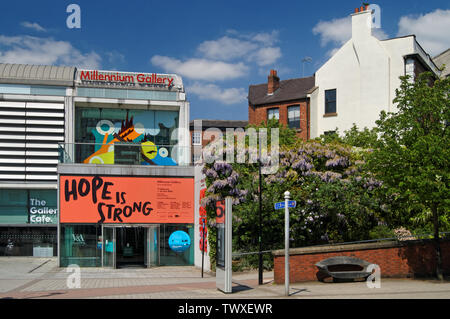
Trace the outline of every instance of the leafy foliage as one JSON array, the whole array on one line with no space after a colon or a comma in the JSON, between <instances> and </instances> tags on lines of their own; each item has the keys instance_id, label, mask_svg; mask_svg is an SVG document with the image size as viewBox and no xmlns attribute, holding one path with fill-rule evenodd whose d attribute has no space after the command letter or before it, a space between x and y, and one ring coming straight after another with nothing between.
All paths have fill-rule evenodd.
<instances>
[{"instance_id":1,"label":"leafy foliage","mask_svg":"<svg viewBox=\"0 0 450 319\"><path fill-rule=\"evenodd\" d=\"M437 214L441 229L450 230L449 167L450 150L449 137L450 107L449 103L450 79L438 80L430 87L430 74L422 74L415 83L404 77L394 102L398 105L398 113L381 113L376 128L359 130L355 125L341 136L337 131L307 142L296 139L294 131L281 125L276 121L270 121L267 125L253 126L255 130L279 128L280 138L279 166L274 174L262 176L262 204L263 220L262 241L264 250L284 248L284 210L274 210L273 203L284 200L283 195L286 190L290 191L292 199L297 201L297 207L290 210L290 242L293 247L336 242L395 237L394 228L405 227L424 233L432 229L433 216ZM211 259L215 259L215 217L214 202L229 196L233 196L233 252L258 251L259 221L259 190L258 163L248 163L249 155L247 138L245 154L247 162L229 164L218 161L205 165L204 171L208 188L202 204L207 208L210 229ZM241 265L256 266L256 254L241 259ZM270 267L271 259L265 255L265 267Z\"/></svg>"},{"instance_id":2,"label":"leafy foliage","mask_svg":"<svg viewBox=\"0 0 450 319\"><path fill-rule=\"evenodd\" d=\"M450 207L449 188L450 168L450 132L448 124L450 123L450 79L436 80L432 86L427 85L431 82L431 73L422 73L415 82L409 81L408 77L402 77L401 87L397 91L394 101L398 106L398 113L382 113L377 123L380 136L375 148L368 161L369 169L387 186L386 191L396 200L396 208L392 211L394 219L401 220L404 226L430 222L433 209L437 212L442 226L448 227Z\"/></svg>"}]
</instances>

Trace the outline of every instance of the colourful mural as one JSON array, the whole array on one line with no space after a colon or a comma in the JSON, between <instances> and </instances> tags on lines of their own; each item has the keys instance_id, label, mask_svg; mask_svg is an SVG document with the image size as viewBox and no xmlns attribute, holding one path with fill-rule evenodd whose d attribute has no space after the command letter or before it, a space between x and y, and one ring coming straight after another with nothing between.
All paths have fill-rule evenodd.
<instances>
[{"instance_id":1,"label":"colourful mural","mask_svg":"<svg viewBox=\"0 0 450 319\"><path fill-rule=\"evenodd\" d=\"M140 112L134 111L134 116L130 116L128 111L124 120L115 122L105 119L100 119L91 131L95 141L95 151L83 160L84 163L97 164L116 164L122 155L118 152L120 146L122 151L130 153L131 155L139 153L138 160L141 165L161 165L170 166L177 165L173 150L176 145L157 145L155 142L162 133L168 136L165 140L170 141L169 137L170 129L176 127L176 122L177 112L153 111L144 111Z\"/></svg>"}]
</instances>

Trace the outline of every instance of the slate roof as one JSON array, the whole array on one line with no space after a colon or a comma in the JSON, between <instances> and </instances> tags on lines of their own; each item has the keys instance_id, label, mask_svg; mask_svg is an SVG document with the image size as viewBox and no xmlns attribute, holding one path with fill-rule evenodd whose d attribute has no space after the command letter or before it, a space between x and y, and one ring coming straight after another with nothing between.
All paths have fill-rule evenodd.
<instances>
[{"instance_id":1,"label":"slate roof","mask_svg":"<svg viewBox=\"0 0 450 319\"><path fill-rule=\"evenodd\" d=\"M255 85L250 85L249 88L248 100L251 105L257 105L270 104L306 98L307 93L315 86L315 76L300 78L284 80L280 81L280 85L278 89L271 95L267 95L267 83Z\"/></svg>"},{"instance_id":2,"label":"slate roof","mask_svg":"<svg viewBox=\"0 0 450 319\"><path fill-rule=\"evenodd\" d=\"M435 57L433 59L434 62L440 69L444 63L447 66L441 74L443 77L447 77L450 76L450 48L449 48Z\"/></svg>"}]
</instances>

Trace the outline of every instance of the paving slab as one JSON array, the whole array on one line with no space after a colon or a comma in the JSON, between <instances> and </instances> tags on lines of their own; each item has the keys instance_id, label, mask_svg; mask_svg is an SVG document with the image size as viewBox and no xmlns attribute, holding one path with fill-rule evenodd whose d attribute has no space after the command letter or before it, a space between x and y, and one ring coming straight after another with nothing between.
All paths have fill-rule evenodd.
<instances>
[{"instance_id":1,"label":"paving slab","mask_svg":"<svg viewBox=\"0 0 450 319\"><path fill-rule=\"evenodd\" d=\"M284 294L284 285L274 284L273 272L264 272L264 285L258 285L258 271L233 273L233 294L224 294L216 288L215 277L214 273L205 273L201 279L201 270L192 266L168 267L158 267L147 269L80 268L80 288L68 289L67 280L72 273L66 268L56 268L56 258L38 258L8 257L0 259L0 298L51 299L110 299L268 299L413 299L450 299L450 281L440 282L433 280L393 279L381 278L381 288L369 288L365 282L339 283L308 282L304 283L291 283L290 288L290 294L287 298Z\"/></svg>"}]
</instances>

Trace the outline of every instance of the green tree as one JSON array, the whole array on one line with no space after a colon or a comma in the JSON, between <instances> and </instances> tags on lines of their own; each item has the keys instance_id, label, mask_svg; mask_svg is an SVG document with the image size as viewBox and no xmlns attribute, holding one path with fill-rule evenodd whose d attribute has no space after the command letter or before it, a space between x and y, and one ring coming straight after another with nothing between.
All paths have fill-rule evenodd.
<instances>
[{"instance_id":1,"label":"green tree","mask_svg":"<svg viewBox=\"0 0 450 319\"><path fill-rule=\"evenodd\" d=\"M344 131L344 136L342 139L343 143L353 146L357 147L366 148L372 148L376 145L377 139L377 128L369 129L366 127L361 131L359 131L355 123L351 129Z\"/></svg>"},{"instance_id":2,"label":"green tree","mask_svg":"<svg viewBox=\"0 0 450 319\"><path fill-rule=\"evenodd\" d=\"M258 133L260 129L267 129L267 136L269 137L267 141L268 145L270 145L271 139L270 140L271 133L271 129L275 128L279 130L279 146L292 146L297 142L298 138L296 135L295 130L288 127L281 123L276 119L268 119L267 123L263 121L258 125L252 124L254 125L248 125L246 129L250 128L254 128Z\"/></svg>"},{"instance_id":3,"label":"green tree","mask_svg":"<svg viewBox=\"0 0 450 319\"><path fill-rule=\"evenodd\" d=\"M439 220L442 215L448 216L450 210L449 187L449 176L450 142L449 138L450 106L449 96L450 90L450 78L434 80L429 72L420 74L416 81L410 81L408 77L401 77L401 86L396 91L396 97L393 102L397 104L398 112L394 113L382 112L377 122L380 135L375 148L369 157L368 164L370 171L389 188L392 195L400 198L404 204L403 209L415 215L431 212L436 246L436 259L437 263L436 274L439 279L443 280L442 269L442 259L439 241Z\"/></svg>"}]
</instances>

